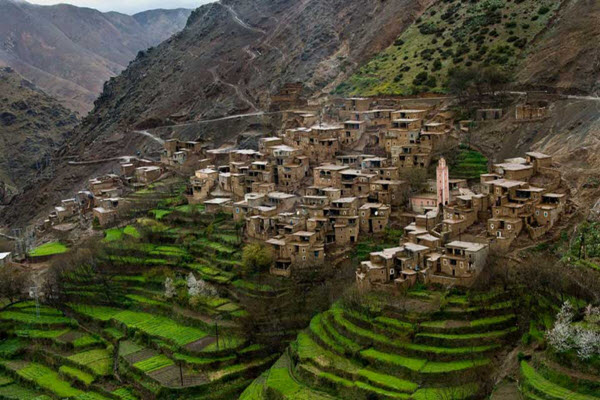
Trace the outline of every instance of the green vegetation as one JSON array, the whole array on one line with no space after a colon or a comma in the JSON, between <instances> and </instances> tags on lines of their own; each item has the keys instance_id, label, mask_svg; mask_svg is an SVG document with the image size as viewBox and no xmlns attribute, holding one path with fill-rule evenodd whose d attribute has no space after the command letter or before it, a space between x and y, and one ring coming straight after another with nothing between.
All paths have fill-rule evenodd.
<instances>
[{"instance_id":1,"label":"green vegetation","mask_svg":"<svg viewBox=\"0 0 600 400\"><path fill-rule=\"evenodd\" d=\"M366 64L346 82L340 85L336 90L336 94L369 96L374 95L408 95L424 92L446 93L449 70L457 68L471 67L477 69L488 67L496 67L511 71L518 65L519 57L528 43L547 26L561 2L548 0L523 0L517 1L487 0L475 2L462 2L450 1L438 2L433 5L387 49ZM539 14L542 9L547 12Z\"/></svg>"},{"instance_id":2,"label":"green vegetation","mask_svg":"<svg viewBox=\"0 0 600 400\"><path fill-rule=\"evenodd\" d=\"M68 252L68 247L60 242L51 242L42 245L30 251L29 256L32 257L37 257L50 256L62 254Z\"/></svg>"},{"instance_id":3,"label":"green vegetation","mask_svg":"<svg viewBox=\"0 0 600 400\"><path fill-rule=\"evenodd\" d=\"M450 177L458 179L478 179L481 174L486 174L488 171L488 162L487 158L477 151L462 147L461 147L460 151L453 157L449 161L449 165Z\"/></svg>"},{"instance_id":4,"label":"green vegetation","mask_svg":"<svg viewBox=\"0 0 600 400\"><path fill-rule=\"evenodd\" d=\"M166 367L174 365L174 362L170 359L163 355L158 355L136 363L135 362L134 367L146 373L152 372Z\"/></svg>"},{"instance_id":5,"label":"green vegetation","mask_svg":"<svg viewBox=\"0 0 600 400\"><path fill-rule=\"evenodd\" d=\"M468 399L478 393L480 386L477 376L486 375L493 353L498 352L514 330L511 326L515 316L503 311L502 302L495 302L495 296L473 302L466 295L461 297L461 311L453 311L462 318L455 321L442 319L445 315L445 307L453 307L452 303L437 310L428 302L448 295L444 292L431 292L419 286L415 303L422 302L427 305L421 312L401 313L389 304L390 297L384 294L352 295L337 303L329 310L312 318L308 331L300 333L290 347L290 355L285 355L261 378L244 393L250 399L267 399L266 393L275 392L286 399L303 399L306 391L318 390L335 398L391 398L424 400L438 398ZM472 318L469 309L479 310ZM436 333L439 329L449 333ZM420 308L413 303L414 310Z\"/></svg>"},{"instance_id":6,"label":"green vegetation","mask_svg":"<svg viewBox=\"0 0 600 400\"><path fill-rule=\"evenodd\" d=\"M521 373L525 380L525 388L531 390L541 398L553 399L586 400L598 400L598 397L580 394L564 388L546 379L535 371L526 361L521 361ZM530 395L529 398L534 398L535 395Z\"/></svg>"}]
</instances>

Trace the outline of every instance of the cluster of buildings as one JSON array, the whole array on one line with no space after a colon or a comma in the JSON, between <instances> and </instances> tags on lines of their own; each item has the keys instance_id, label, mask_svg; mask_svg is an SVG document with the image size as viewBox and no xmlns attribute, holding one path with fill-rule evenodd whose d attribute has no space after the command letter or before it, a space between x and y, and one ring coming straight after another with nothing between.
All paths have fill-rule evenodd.
<instances>
[{"instance_id":1,"label":"cluster of buildings","mask_svg":"<svg viewBox=\"0 0 600 400\"><path fill-rule=\"evenodd\" d=\"M380 233L388 227L390 218L403 210L409 197L410 186L402 177L402 170L428 168L434 156L452 143L452 116L447 113L434 113L430 107L424 108L379 107L372 99L352 98L344 101L334 117L323 123L311 112L288 112L297 126L282 130L278 135L260 138L257 150L229 148L203 151L198 163L199 168L190 179L189 202L204 204L208 213L228 212L240 224L245 226L247 240L264 242L272 248L275 258L271 271L275 275L290 276L293 271L318 268L342 258L362 236Z\"/></svg>"},{"instance_id":2,"label":"cluster of buildings","mask_svg":"<svg viewBox=\"0 0 600 400\"><path fill-rule=\"evenodd\" d=\"M467 181L449 179L448 167L443 158L439 161L436 173L436 181L429 184L429 193L413 195L410 200L411 208L403 217L413 220L405 229L405 236L399 246L370 254L370 259L362 263L356 272L357 284L362 288L398 289L410 287L417 282L467 286L472 283L484 267L490 250L506 252L523 231L536 240L550 231L565 211L567 195L554 192L560 185L560 173L552 167L552 157L532 151L523 158L515 158L493 165L491 173L481 175L479 183L469 186Z\"/></svg>"},{"instance_id":3,"label":"cluster of buildings","mask_svg":"<svg viewBox=\"0 0 600 400\"><path fill-rule=\"evenodd\" d=\"M87 183L86 188L78 192L75 197L62 200L36 230L42 232L50 229L59 230L69 228L69 223L74 222L91 215L93 219L99 226L104 227L114 223L118 217L118 211L125 203L123 197L124 193L150 184L160 179L165 170L161 163L130 157L122 160L119 167L120 173L108 174L92 178Z\"/></svg>"}]
</instances>

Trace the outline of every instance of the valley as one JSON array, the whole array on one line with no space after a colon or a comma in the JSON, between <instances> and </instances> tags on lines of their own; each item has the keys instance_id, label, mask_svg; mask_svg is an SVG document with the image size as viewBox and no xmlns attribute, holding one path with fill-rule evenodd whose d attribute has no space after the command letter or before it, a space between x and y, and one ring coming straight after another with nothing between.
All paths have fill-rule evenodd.
<instances>
[{"instance_id":1,"label":"valley","mask_svg":"<svg viewBox=\"0 0 600 400\"><path fill-rule=\"evenodd\" d=\"M343 400L405 399L410 400L600 400L600 141L597 2L585 0L399 0L395 1L285 0L221 0L192 9L152 10L129 16L66 5L42 6L10 0L0 0L0 287L0 399L134 400L138 399Z\"/></svg>"}]
</instances>

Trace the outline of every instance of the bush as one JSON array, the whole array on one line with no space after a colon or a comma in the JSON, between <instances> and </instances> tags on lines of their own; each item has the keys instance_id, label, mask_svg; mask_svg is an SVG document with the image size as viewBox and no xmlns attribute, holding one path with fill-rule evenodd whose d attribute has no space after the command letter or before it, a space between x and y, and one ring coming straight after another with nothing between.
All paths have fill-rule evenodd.
<instances>
[{"instance_id":1,"label":"bush","mask_svg":"<svg viewBox=\"0 0 600 400\"><path fill-rule=\"evenodd\" d=\"M423 85L429 78L427 72L420 72L420 73L416 75L415 79L413 80L413 84L417 86Z\"/></svg>"},{"instance_id":2,"label":"bush","mask_svg":"<svg viewBox=\"0 0 600 400\"><path fill-rule=\"evenodd\" d=\"M273 262L273 254L270 248L261 243L253 243L245 246L243 250L242 261L245 273L259 273L268 270Z\"/></svg>"}]
</instances>

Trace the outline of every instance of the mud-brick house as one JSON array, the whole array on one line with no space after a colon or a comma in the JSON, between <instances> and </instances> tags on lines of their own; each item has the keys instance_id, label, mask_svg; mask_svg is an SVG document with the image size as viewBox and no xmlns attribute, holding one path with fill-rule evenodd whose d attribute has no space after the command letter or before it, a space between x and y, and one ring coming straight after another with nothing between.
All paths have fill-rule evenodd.
<instances>
[{"instance_id":1,"label":"mud-brick house","mask_svg":"<svg viewBox=\"0 0 600 400\"><path fill-rule=\"evenodd\" d=\"M287 158L282 164L277 165L276 172L274 179L279 190L287 192L295 192L301 188L305 180L310 174L309 158L301 155Z\"/></svg>"},{"instance_id":2,"label":"mud-brick house","mask_svg":"<svg viewBox=\"0 0 600 400\"><path fill-rule=\"evenodd\" d=\"M324 213L325 208L329 206L331 200L328 196L318 195L306 195L301 198L301 203L298 208L299 208L300 213L310 218L323 218L325 214Z\"/></svg>"},{"instance_id":3,"label":"mud-brick house","mask_svg":"<svg viewBox=\"0 0 600 400\"><path fill-rule=\"evenodd\" d=\"M403 109L391 112L392 120L410 119L411 120L421 120L425 119L428 113L428 110L422 109Z\"/></svg>"},{"instance_id":4,"label":"mud-brick house","mask_svg":"<svg viewBox=\"0 0 600 400\"><path fill-rule=\"evenodd\" d=\"M103 207L97 207L93 209L93 217L95 221L97 221L100 227L105 227L115 222L117 218L117 209L106 209Z\"/></svg>"},{"instance_id":5,"label":"mud-brick house","mask_svg":"<svg viewBox=\"0 0 600 400\"><path fill-rule=\"evenodd\" d=\"M360 121L348 120L344 122L344 128L339 138L340 142L343 146L349 146L357 142L361 139L362 135L366 133L367 127L367 121Z\"/></svg>"},{"instance_id":6,"label":"mud-brick house","mask_svg":"<svg viewBox=\"0 0 600 400\"><path fill-rule=\"evenodd\" d=\"M326 243L338 246L348 246L346 245L357 243L360 231L360 226L358 214L359 202L358 198L354 197L347 197L331 201L330 205L325 211L325 217L329 219L330 225L334 229L327 233L327 238Z\"/></svg>"},{"instance_id":7,"label":"mud-brick house","mask_svg":"<svg viewBox=\"0 0 600 400\"><path fill-rule=\"evenodd\" d=\"M527 229L532 239L536 239L549 231L557 222L564 211L567 197L563 194L550 193L542 194L542 199L540 203L535 206L535 211L534 222L527 224Z\"/></svg>"},{"instance_id":8,"label":"mud-brick house","mask_svg":"<svg viewBox=\"0 0 600 400\"><path fill-rule=\"evenodd\" d=\"M344 99L344 110L353 111L368 111L370 108L372 100L370 98L358 97L348 98Z\"/></svg>"},{"instance_id":9,"label":"mud-brick house","mask_svg":"<svg viewBox=\"0 0 600 400\"><path fill-rule=\"evenodd\" d=\"M356 273L356 278L359 288L370 288L374 287L385 288L387 284L392 289L404 288L409 287L415 284L421 271L423 271L426 257L431 251L428 247L412 243L404 243L401 246L371 253L369 261L362 262Z\"/></svg>"},{"instance_id":10,"label":"mud-brick house","mask_svg":"<svg viewBox=\"0 0 600 400\"><path fill-rule=\"evenodd\" d=\"M390 211L390 207L381 203L366 203L359 208L360 231L365 234L371 234L383 232L387 228L391 212Z\"/></svg>"},{"instance_id":11,"label":"mud-brick house","mask_svg":"<svg viewBox=\"0 0 600 400\"><path fill-rule=\"evenodd\" d=\"M497 239L507 239L512 240L519 236L519 235L523 229L524 224L522 218L500 217L494 217L487 220L487 231L488 235L493 237Z\"/></svg>"},{"instance_id":12,"label":"mud-brick house","mask_svg":"<svg viewBox=\"0 0 600 400\"><path fill-rule=\"evenodd\" d=\"M148 184L153 182L159 179L163 172L162 168L157 166L146 166L140 167L135 169L135 177L138 182L144 184Z\"/></svg>"},{"instance_id":13,"label":"mud-brick house","mask_svg":"<svg viewBox=\"0 0 600 400\"><path fill-rule=\"evenodd\" d=\"M313 169L314 182L314 186L321 187L326 187L341 188L341 172L349 168L347 166L341 165L328 164L317 167Z\"/></svg>"},{"instance_id":14,"label":"mud-brick house","mask_svg":"<svg viewBox=\"0 0 600 400\"><path fill-rule=\"evenodd\" d=\"M286 244L293 268L302 269L323 266L325 259L325 251L323 243L316 232L300 231L289 236L289 239Z\"/></svg>"},{"instance_id":15,"label":"mud-brick house","mask_svg":"<svg viewBox=\"0 0 600 400\"><path fill-rule=\"evenodd\" d=\"M479 121L498 120L502 118L503 116L503 110L498 108L493 108L489 109L480 109L476 110L476 120Z\"/></svg>"},{"instance_id":16,"label":"mud-brick house","mask_svg":"<svg viewBox=\"0 0 600 400\"><path fill-rule=\"evenodd\" d=\"M406 132L418 132L422 129L423 120L418 118L402 118L400 119L392 119L392 125L389 131Z\"/></svg>"},{"instance_id":17,"label":"mud-brick house","mask_svg":"<svg viewBox=\"0 0 600 400\"><path fill-rule=\"evenodd\" d=\"M271 249L274 259L274 261L270 269L270 273L275 276L290 277L292 274L292 261L285 237L281 235L270 239L265 242Z\"/></svg>"},{"instance_id":18,"label":"mud-brick house","mask_svg":"<svg viewBox=\"0 0 600 400\"><path fill-rule=\"evenodd\" d=\"M545 168L551 168L553 163L552 156L537 152L527 152L526 157L527 163L533 166L535 173L541 172L540 171Z\"/></svg>"},{"instance_id":19,"label":"mud-brick house","mask_svg":"<svg viewBox=\"0 0 600 400\"><path fill-rule=\"evenodd\" d=\"M342 155L336 157L336 165L343 166L356 169L362 168L362 162L366 159L373 158L376 156L364 154L346 154Z\"/></svg>"},{"instance_id":20,"label":"mud-brick house","mask_svg":"<svg viewBox=\"0 0 600 400\"><path fill-rule=\"evenodd\" d=\"M279 137L263 137L265 138L260 138L258 144L258 148L259 152L264 154L267 155L272 155L272 148L276 146L283 145L283 139Z\"/></svg>"},{"instance_id":21,"label":"mud-brick house","mask_svg":"<svg viewBox=\"0 0 600 400\"><path fill-rule=\"evenodd\" d=\"M535 171L533 165L528 164L525 162L504 162L506 163L495 164L493 165L494 172L500 175L505 179L510 180L528 180L534 175ZM517 161L525 161L525 159L520 159L514 159Z\"/></svg>"},{"instance_id":22,"label":"mud-brick house","mask_svg":"<svg viewBox=\"0 0 600 400\"><path fill-rule=\"evenodd\" d=\"M392 154L394 147L399 147L411 145L417 145L419 138L419 130L414 130L410 131L406 130L390 129L383 135L383 139L381 143L381 147L385 150L387 154Z\"/></svg>"},{"instance_id":23,"label":"mud-brick house","mask_svg":"<svg viewBox=\"0 0 600 400\"><path fill-rule=\"evenodd\" d=\"M352 169L346 169L340 172L341 182L342 197L361 197L365 199L368 197L370 189L370 184L378 176L374 174L364 173L360 170Z\"/></svg>"},{"instance_id":24,"label":"mud-brick house","mask_svg":"<svg viewBox=\"0 0 600 400\"><path fill-rule=\"evenodd\" d=\"M224 212L229 214L232 210L232 200L229 198L216 198L212 199L204 201L205 209L206 214L216 214Z\"/></svg>"},{"instance_id":25,"label":"mud-brick house","mask_svg":"<svg viewBox=\"0 0 600 400\"><path fill-rule=\"evenodd\" d=\"M371 115L370 126L383 129L391 127L392 113L396 110L392 109L377 108L371 111Z\"/></svg>"},{"instance_id":26,"label":"mud-brick house","mask_svg":"<svg viewBox=\"0 0 600 400\"><path fill-rule=\"evenodd\" d=\"M102 196L103 191L122 188L123 184L119 176L112 174L109 174L98 177L92 178L88 183L88 189L92 192L94 196Z\"/></svg>"},{"instance_id":27,"label":"mud-brick house","mask_svg":"<svg viewBox=\"0 0 600 400\"><path fill-rule=\"evenodd\" d=\"M192 191L192 201L196 203L200 202L207 198L215 186L218 179L219 172L211 168L205 168L195 172L195 175L190 178L190 183Z\"/></svg>"},{"instance_id":28,"label":"mud-brick house","mask_svg":"<svg viewBox=\"0 0 600 400\"><path fill-rule=\"evenodd\" d=\"M397 180L378 179L371 182L368 200L371 202L382 203L394 207L399 207L404 205L408 191L408 185L407 181Z\"/></svg>"},{"instance_id":29,"label":"mud-brick house","mask_svg":"<svg viewBox=\"0 0 600 400\"><path fill-rule=\"evenodd\" d=\"M454 241L446 244L437 264L432 262L428 267L431 275L440 275L456 279L458 284L467 284L469 280L477 276L485 266L489 252L489 245L477 243L458 241Z\"/></svg>"},{"instance_id":30,"label":"mud-brick house","mask_svg":"<svg viewBox=\"0 0 600 400\"><path fill-rule=\"evenodd\" d=\"M398 146L392 147L391 152L392 163L400 169L421 169L428 168L431 162L431 153L427 149L423 149L420 145L414 145L410 145Z\"/></svg>"},{"instance_id":31,"label":"mud-brick house","mask_svg":"<svg viewBox=\"0 0 600 400\"><path fill-rule=\"evenodd\" d=\"M548 116L548 107L544 106L537 105L531 104L521 104L516 106L515 113L515 120L520 121L535 120L542 119Z\"/></svg>"}]
</instances>

